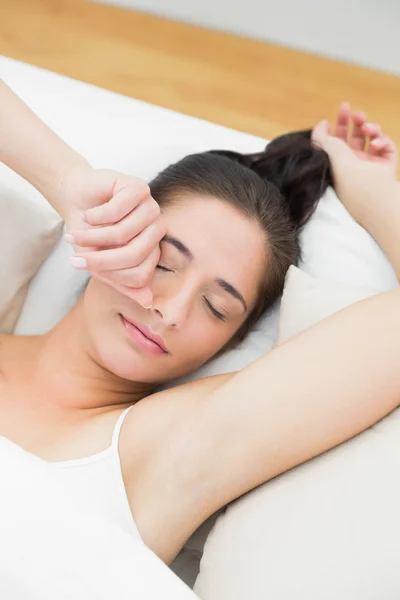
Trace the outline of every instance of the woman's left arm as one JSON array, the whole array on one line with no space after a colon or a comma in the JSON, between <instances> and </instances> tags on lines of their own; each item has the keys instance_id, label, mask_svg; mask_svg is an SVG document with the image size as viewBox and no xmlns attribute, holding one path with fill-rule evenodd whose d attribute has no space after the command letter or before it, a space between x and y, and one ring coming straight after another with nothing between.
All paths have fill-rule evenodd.
<instances>
[{"instance_id":1,"label":"woman's left arm","mask_svg":"<svg viewBox=\"0 0 400 600\"><path fill-rule=\"evenodd\" d=\"M348 307L274 350L231 378L199 406L191 431L191 443L204 462L198 461L198 474L205 473L200 493L208 502L210 513L258 485L342 443L371 426L400 405L400 288Z\"/></svg>"},{"instance_id":2,"label":"woman's left arm","mask_svg":"<svg viewBox=\"0 0 400 600\"><path fill-rule=\"evenodd\" d=\"M241 371L218 379L208 391L204 386L201 400L194 384L181 390L185 401L159 439L152 439L146 458L146 465L135 480L132 507L145 540L167 560L172 558L170 547L156 532L166 521L172 523L170 534L176 536L175 548L176 552L197 526L221 507L264 482L332 448L365 430L395 409L400 404L400 287L355 304L335 314L262 357ZM347 185L345 192L348 209L354 200L359 210L363 200L368 203L369 212L376 210L375 218L369 215L377 240L381 242L399 275L400 238L398 232L400 221L400 186L392 175L385 178L384 171L378 173L373 164L356 175L355 166L347 173L348 162L344 160ZM335 173L341 177L340 158L329 149ZM156 414L168 400L164 397L154 408ZM341 152L345 143L334 146Z\"/></svg>"},{"instance_id":3,"label":"woman's left arm","mask_svg":"<svg viewBox=\"0 0 400 600\"><path fill-rule=\"evenodd\" d=\"M216 379L214 389L206 390L207 379L203 381L205 397L201 398L194 383L181 387L179 404L175 410L169 389L158 401L143 400L132 414L132 428L129 432L130 455L134 456L137 464L127 489L137 525L146 544L166 562L172 560L188 538L208 517L233 500L270 479L346 441L374 424L395 409L400 404L400 287L355 304L333 315L263 356L240 372ZM152 435L155 420L161 421L156 435Z\"/></svg>"},{"instance_id":4,"label":"woman's left arm","mask_svg":"<svg viewBox=\"0 0 400 600\"><path fill-rule=\"evenodd\" d=\"M279 474L351 438L380 420L400 404L400 287L393 291L378 295L339 312L264 356L241 372L236 374L199 407L198 439L209 439L213 449L208 456L209 473L205 479L211 499L211 490L219 489L221 505ZM347 143L342 135L330 136L327 123L322 123L313 131L317 142L328 152L333 170L336 190L345 206L383 248L400 279L400 183L395 180L396 152L393 143L387 138L377 137L368 152L355 148L358 140ZM359 133L362 138L363 130L360 124ZM237 475L232 477L232 467ZM358 131L356 122L353 131Z\"/></svg>"},{"instance_id":5,"label":"woman's left arm","mask_svg":"<svg viewBox=\"0 0 400 600\"><path fill-rule=\"evenodd\" d=\"M400 287L346 308L264 356L241 372L236 374L199 407L197 440L206 447L209 439L208 470L204 491L213 503L211 490L220 490L218 499L222 505L267 480L351 438L380 420L400 404ZM329 154L339 197L351 213L371 234L383 248L400 279L400 183L395 180L396 150L389 138L376 137L368 152L356 148L357 139L347 143L343 135L330 136L325 122L315 128L314 135L317 141ZM361 124L358 128L361 139L364 131ZM358 131L356 122L353 131Z\"/></svg>"}]
</instances>

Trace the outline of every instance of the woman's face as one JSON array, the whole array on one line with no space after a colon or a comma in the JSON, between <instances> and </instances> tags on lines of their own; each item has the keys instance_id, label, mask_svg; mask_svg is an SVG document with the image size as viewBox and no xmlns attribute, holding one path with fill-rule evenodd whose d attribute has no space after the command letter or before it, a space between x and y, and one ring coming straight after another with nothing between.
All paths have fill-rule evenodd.
<instances>
[{"instance_id":1,"label":"woman's face","mask_svg":"<svg viewBox=\"0 0 400 600\"><path fill-rule=\"evenodd\" d=\"M261 278L266 266L265 245L263 234L259 226L228 204L214 198L199 196L193 196L163 209L168 234L161 243L161 257L150 287L153 293L153 306L148 310L96 278L91 279L83 299L83 304L91 348L96 360L108 370L125 379L157 385L190 373L206 362L226 344L247 318L255 304ZM158 336L158 343L164 346L164 351L141 334L136 327L142 328L145 334Z\"/></svg>"}]
</instances>

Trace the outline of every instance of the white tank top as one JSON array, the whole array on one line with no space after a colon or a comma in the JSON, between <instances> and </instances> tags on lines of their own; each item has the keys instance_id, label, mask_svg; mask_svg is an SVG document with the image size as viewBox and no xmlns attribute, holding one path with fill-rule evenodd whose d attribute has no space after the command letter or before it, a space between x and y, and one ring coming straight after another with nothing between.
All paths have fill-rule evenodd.
<instances>
[{"instance_id":1,"label":"white tank top","mask_svg":"<svg viewBox=\"0 0 400 600\"><path fill-rule=\"evenodd\" d=\"M19 461L20 467L19 475L23 477L23 471L39 467L44 468L50 481L57 485L65 486L68 490L69 497L75 499L76 505L94 512L112 525L116 525L124 531L140 539L140 536L131 512L123 480L119 450L119 441L121 429L127 415L132 407L128 407L119 417L113 431L111 445L106 449L93 455L79 459L59 462L49 462L30 453L7 439L0 436L0 467L5 459L11 465L16 454L25 460Z\"/></svg>"},{"instance_id":2,"label":"white tank top","mask_svg":"<svg viewBox=\"0 0 400 600\"><path fill-rule=\"evenodd\" d=\"M51 478L67 486L70 494L75 494L78 502L101 514L108 522L119 527L124 531L136 537L141 538L132 515L124 484L119 453L119 441L121 429L127 415L132 407L128 407L119 417L115 425L110 446L105 450L85 458L61 462L55 462L47 463Z\"/></svg>"},{"instance_id":3,"label":"white tank top","mask_svg":"<svg viewBox=\"0 0 400 600\"><path fill-rule=\"evenodd\" d=\"M55 463L48 462L26 451L16 444L0 436L0 600L16 600L119 600L153 600L158 599L183 600L196 597L145 545L141 539L131 513L122 477L118 446L121 428L129 408L120 415L115 426L110 447L103 451L86 458Z\"/></svg>"}]
</instances>

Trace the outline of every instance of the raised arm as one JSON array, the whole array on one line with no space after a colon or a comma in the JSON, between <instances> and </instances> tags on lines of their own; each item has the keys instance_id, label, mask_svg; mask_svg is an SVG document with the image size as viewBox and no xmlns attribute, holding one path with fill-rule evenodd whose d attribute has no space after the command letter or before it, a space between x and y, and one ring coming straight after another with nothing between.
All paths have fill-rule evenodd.
<instances>
[{"instance_id":1,"label":"raised arm","mask_svg":"<svg viewBox=\"0 0 400 600\"><path fill-rule=\"evenodd\" d=\"M62 193L63 183L70 172L78 166L89 166L84 158L72 149L41 121L21 99L0 79L0 161L7 165L38 189L60 215L65 219L65 206Z\"/></svg>"},{"instance_id":2,"label":"raised arm","mask_svg":"<svg viewBox=\"0 0 400 600\"><path fill-rule=\"evenodd\" d=\"M235 375L200 406L193 427L196 431L194 438L207 456L208 470L201 492L208 498L211 511L267 480L347 440L377 422L400 404L400 288L378 295L341 311L281 346ZM343 140L329 136L327 126L323 124L315 132L317 140L328 152L332 161L337 191L350 212L364 225L384 248L396 271L400 276L400 185L395 179L395 158L390 141L374 145L381 149L367 161L361 150L356 154Z\"/></svg>"},{"instance_id":3,"label":"raised arm","mask_svg":"<svg viewBox=\"0 0 400 600\"><path fill-rule=\"evenodd\" d=\"M176 552L196 527L216 510L267 480L332 448L368 428L396 408L400 402L400 288L346 308L265 355L240 372L222 378L208 396L191 403L190 387L185 392L189 408L182 407L170 428L170 433L156 449L141 482L135 480L137 494L132 505L139 528L152 547L166 560L173 558L172 541L167 545L160 536L152 539L152 532L156 531L155 518L161 530L167 522L173 524L166 532L174 542ZM345 143L333 144L326 131L317 132L318 140L328 151L333 161L336 183L344 193L347 206L364 219L362 207L366 203L375 234L399 273L400 238L397 234L400 222L400 188L394 177L394 169L378 171L372 163L367 169L356 161L350 174L347 167ZM348 179L350 175L353 179L342 186L342 178Z\"/></svg>"},{"instance_id":4,"label":"raised arm","mask_svg":"<svg viewBox=\"0 0 400 600\"><path fill-rule=\"evenodd\" d=\"M165 226L161 223L159 206L152 197L148 185L136 178L110 170L92 168L86 160L63 141L0 79L0 160L32 184L49 202L65 221L70 235L69 239L79 256L73 257L73 265L78 268L84 268L118 290L145 306L152 305L152 294L148 284L152 277L159 258L159 243L165 234ZM140 205L145 207L146 220L142 216L138 226L135 209Z\"/></svg>"}]
</instances>

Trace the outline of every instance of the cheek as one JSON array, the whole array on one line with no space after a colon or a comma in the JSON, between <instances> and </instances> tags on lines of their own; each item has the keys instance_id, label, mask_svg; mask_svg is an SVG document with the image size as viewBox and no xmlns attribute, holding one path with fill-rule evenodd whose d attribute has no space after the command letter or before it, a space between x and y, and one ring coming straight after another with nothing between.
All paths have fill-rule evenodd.
<instances>
[{"instance_id":1,"label":"cheek","mask_svg":"<svg viewBox=\"0 0 400 600\"><path fill-rule=\"evenodd\" d=\"M92 276L83 295L83 300L87 318L89 318L93 315L100 313L115 304L116 299L120 296L116 290L104 282Z\"/></svg>"},{"instance_id":2,"label":"cheek","mask_svg":"<svg viewBox=\"0 0 400 600\"><path fill-rule=\"evenodd\" d=\"M111 373L122 379L140 383L151 384L159 380L161 362L135 348L128 340L122 323L116 311L103 310L91 315L87 322L87 327L90 353L97 363Z\"/></svg>"},{"instance_id":3,"label":"cheek","mask_svg":"<svg viewBox=\"0 0 400 600\"><path fill-rule=\"evenodd\" d=\"M232 337L236 333L238 326L216 322L215 324L207 317L203 319L194 320L192 324L180 332L181 336L180 343L182 360L187 363L191 363L197 360L200 363L204 363L220 350Z\"/></svg>"},{"instance_id":4,"label":"cheek","mask_svg":"<svg viewBox=\"0 0 400 600\"><path fill-rule=\"evenodd\" d=\"M126 342L118 314L118 310L126 304L126 299L108 285L98 280L92 279L85 292L83 299L84 321L91 355L96 361L109 371L122 378L133 379L140 368L138 358Z\"/></svg>"}]
</instances>

